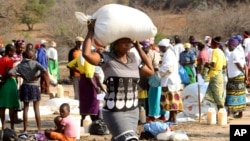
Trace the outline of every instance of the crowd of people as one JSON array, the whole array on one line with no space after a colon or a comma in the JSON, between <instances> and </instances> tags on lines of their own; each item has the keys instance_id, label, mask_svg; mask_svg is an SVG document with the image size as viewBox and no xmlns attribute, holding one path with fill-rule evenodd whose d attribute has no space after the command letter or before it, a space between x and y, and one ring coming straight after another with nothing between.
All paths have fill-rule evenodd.
<instances>
[{"instance_id":1,"label":"crowd of people","mask_svg":"<svg viewBox=\"0 0 250 141\"><path fill-rule=\"evenodd\" d=\"M198 78L202 78L204 81L209 83L204 99L216 104L218 109L223 108L228 108L228 117L231 119L238 118L242 118L243 112L246 108L246 88L250 85L248 71L250 68L250 32L244 31L242 35L235 35L229 38L226 42L222 42L220 36L213 37L207 36L201 41L191 35L185 42L181 42L181 37L177 35L173 37L165 38L156 43L153 38L147 39L143 41L133 41L129 38L125 37L117 40L110 44L107 48L95 47L92 44L94 33L94 28L95 20L88 24L88 31L85 38L78 36L75 39L75 46L69 51L67 67L71 73L69 77L73 85L74 93L74 99L79 100L79 112L82 117L81 122L81 127L86 116L90 115L92 121L99 119L101 114L111 133L113 141L128 140L138 140L137 129L139 118L139 112L142 106L146 111L146 122L162 121L177 125L177 114L184 109L182 101L181 90L190 84L198 82ZM11 43L4 46L2 41L0 41L0 50L1 54L0 63L1 64L0 71L1 78L0 85L0 116L3 130L5 127L5 109L9 109L11 129L14 130L14 124L17 119L18 121L17 112L20 107L20 100L23 104L23 132L19 137L28 138L27 127L29 102L33 102L34 109L38 132L42 131L39 107L39 102L41 99L41 93L47 94L50 93L50 85L56 86L60 76L58 67L59 63L56 47L56 42L43 40L38 44L33 45L32 43L26 44L24 40L16 40ZM65 127L68 123L67 119L73 120L69 116L69 105L65 104L60 107L61 116L55 118L58 128L61 124ZM46 136L50 138L61 138L62 134L56 134L57 130L46 130ZM97 95L102 92L105 92L104 104L101 112ZM66 132L67 136L62 138L75 139L75 134ZM169 117L166 117L166 112L170 112ZM159 78L159 82L155 81L155 77ZM69 123L71 128L75 127Z\"/></svg>"}]
</instances>

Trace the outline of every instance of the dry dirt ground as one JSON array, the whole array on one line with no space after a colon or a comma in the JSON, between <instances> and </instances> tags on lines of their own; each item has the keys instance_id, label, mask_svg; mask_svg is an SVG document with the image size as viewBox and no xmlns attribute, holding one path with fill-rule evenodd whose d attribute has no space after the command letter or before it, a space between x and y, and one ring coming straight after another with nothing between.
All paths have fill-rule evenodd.
<instances>
[{"instance_id":1,"label":"dry dirt ground","mask_svg":"<svg viewBox=\"0 0 250 141\"><path fill-rule=\"evenodd\" d=\"M244 118L240 119L231 120L229 124L225 126L213 125L207 125L205 120L202 120L200 124L198 121L192 122L184 122L180 123L176 126L173 127L174 130L182 130L186 132L190 140L191 141L210 141L214 140L219 141L229 141L229 128L230 124L250 124L250 107L247 107L247 109L244 113ZM80 140L83 141L109 141L111 137L111 135L98 136L96 135L91 135L89 136L82 136ZM55 115L49 115L45 116L42 116L42 127L43 129L54 128L53 119ZM29 121L28 125L29 133L33 133L37 130L34 118L30 118ZM70 97L74 96L73 95L73 90L72 85L63 85L65 91L70 91ZM42 94L42 99L41 104L48 100L49 100L49 95ZM22 124L16 124L16 130L19 134L20 133L22 129ZM143 130L142 125L138 125L138 133L142 132ZM51 87L52 91L56 89L55 88ZM9 124L6 125L9 126Z\"/></svg>"},{"instance_id":2,"label":"dry dirt ground","mask_svg":"<svg viewBox=\"0 0 250 141\"><path fill-rule=\"evenodd\" d=\"M205 120L202 120L200 124L199 121L189 122L184 122L180 123L176 126L173 127L174 130L181 130L186 132L190 140L191 141L214 141L212 140L221 141L229 141L229 128L231 124L249 124L250 126L250 107L247 107L247 109L244 113L243 119L238 119L232 120L231 119L229 124L225 126L213 125L207 125ZM91 135L89 136L82 136L80 140L81 141L108 141L111 139L111 135L98 136L96 135ZM52 114L52 115L41 116L42 122L42 128L43 130L54 127L53 118L56 116ZM28 125L28 130L29 134L33 134L35 133L37 129L36 127L36 123L34 118L29 118ZM64 64L63 63L60 67L60 71L61 77L59 78L66 79L67 79L69 75L68 71ZM72 85L68 85L64 84L63 86L65 91L69 91L69 95L72 99L73 97L73 89ZM50 99L50 95L42 94L41 106L44 102L45 102ZM15 125L17 133L19 134L23 129L23 127L22 122L21 124L17 124ZM143 131L143 126L139 124L138 129L138 134ZM51 91L57 92L56 88L51 86ZM7 123L6 126L9 127L9 123Z\"/></svg>"},{"instance_id":3,"label":"dry dirt ground","mask_svg":"<svg viewBox=\"0 0 250 141\"><path fill-rule=\"evenodd\" d=\"M173 127L174 130L181 130L186 132L190 140L191 141L229 141L229 130L230 125L235 124L249 124L250 126L250 107L248 106L246 112L245 110L244 115L242 119L240 119L230 120L229 124L225 126L213 125L207 125L206 120L202 120L199 124L199 121L189 122L182 122L178 124L179 125ZM89 136L82 136L80 140L81 141L108 141L111 139L111 135L98 136L96 135L91 135ZM52 115L41 116L42 122L42 128L43 130L54 127L53 118L56 116L52 114ZM29 118L28 125L28 130L29 134L33 134L35 133L37 129L36 127L36 123L34 118ZM64 64L60 66L60 70L61 78L63 79L67 79L68 75L68 71ZM65 91L69 91L69 95L72 99L73 97L73 89L72 85L67 85L63 85ZM42 96L41 105L50 99L50 95L42 94ZM23 131L23 125L21 124L16 124L15 126L18 134ZM140 134L143 130L143 126L139 124L138 129L138 134ZM51 86L51 91L52 91L56 92L56 88ZM9 127L9 123L7 123L6 126Z\"/></svg>"},{"instance_id":4,"label":"dry dirt ground","mask_svg":"<svg viewBox=\"0 0 250 141\"><path fill-rule=\"evenodd\" d=\"M230 120L229 124L225 126L213 125L207 125L205 120L202 120L200 124L199 121L191 122L184 122L180 123L176 126L173 127L174 130L182 130L186 132L190 140L191 141L214 141L212 140L221 141L229 141L229 128L230 124L250 124L250 107L247 107L247 109L244 113L244 117L241 119ZM82 136L80 140L83 141L109 141L111 137L111 135L99 136L93 135L89 135L91 136ZM46 115L48 116L43 116L41 117L42 121L42 127L43 129L54 128L53 119L55 115ZM67 69L63 63L60 67L60 78L63 79L67 79L69 75L69 73ZM33 133L37 130L34 118L30 118L28 124L29 133ZM69 91L69 95L72 99L73 95L73 89L72 85L63 85L65 91ZM50 99L49 95L42 94L41 106L44 102L45 102ZM22 124L17 124L16 126L16 130L19 134L22 130ZM139 124L138 129L138 134L143 131L143 126ZM57 92L55 87L51 87L51 91ZM6 125L9 126L9 124Z\"/></svg>"}]
</instances>

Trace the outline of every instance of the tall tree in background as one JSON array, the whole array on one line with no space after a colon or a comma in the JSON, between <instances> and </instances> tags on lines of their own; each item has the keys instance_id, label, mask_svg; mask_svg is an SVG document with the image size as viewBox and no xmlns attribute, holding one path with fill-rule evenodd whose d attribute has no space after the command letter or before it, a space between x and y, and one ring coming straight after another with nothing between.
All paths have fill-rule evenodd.
<instances>
[{"instance_id":1,"label":"tall tree in background","mask_svg":"<svg viewBox=\"0 0 250 141\"><path fill-rule=\"evenodd\" d=\"M21 23L26 24L28 28L29 31L33 30L35 24L36 24L43 21L47 14L48 10L48 8L52 7L54 4L54 0L27 0L26 5L25 3L24 9L20 14L20 19Z\"/></svg>"}]
</instances>

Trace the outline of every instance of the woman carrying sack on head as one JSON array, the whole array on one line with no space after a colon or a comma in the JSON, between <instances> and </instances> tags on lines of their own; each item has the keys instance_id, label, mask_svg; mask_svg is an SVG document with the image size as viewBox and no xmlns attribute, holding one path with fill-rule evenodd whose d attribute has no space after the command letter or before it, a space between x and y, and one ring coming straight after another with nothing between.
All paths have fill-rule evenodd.
<instances>
[{"instance_id":1,"label":"woman carrying sack on head","mask_svg":"<svg viewBox=\"0 0 250 141\"><path fill-rule=\"evenodd\" d=\"M101 65L105 75L105 83L107 86L107 93L104 99L103 116L104 121L107 125L112 136L112 141L134 141L138 140L137 132L137 127L139 115L138 105L137 90L137 86L140 77L139 73L145 76L150 76L154 74L154 69L151 63L141 48L138 42L134 42L129 38L126 37L118 39L111 44L111 52L104 52L100 54L96 52L91 51L92 42L95 30L94 26L96 21L92 21L88 26L88 32L85 39L82 52L85 59L90 63L94 65ZM138 52L141 58L143 63L139 64L138 63L134 54L129 52L132 46L134 46Z\"/></svg>"}]
</instances>

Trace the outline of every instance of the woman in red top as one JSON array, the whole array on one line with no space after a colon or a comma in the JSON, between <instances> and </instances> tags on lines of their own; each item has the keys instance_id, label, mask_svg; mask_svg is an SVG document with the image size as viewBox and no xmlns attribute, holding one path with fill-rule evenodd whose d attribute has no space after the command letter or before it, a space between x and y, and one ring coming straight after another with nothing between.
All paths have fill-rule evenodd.
<instances>
[{"instance_id":1,"label":"woman in red top","mask_svg":"<svg viewBox=\"0 0 250 141\"><path fill-rule=\"evenodd\" d=\"M14 108L19 108L18 95L17 88L17 84L15 78L10 76L8 73L8 72L12 67L13 69L14 61L10 58L14 56L15 51L15 47L11 44L7 44L5 48L5 54L0 60L1 67L0 68L0 75L2 76L1 80L0 91L0 115L2 126L2 130L5 129L5 109L8 108L9 108L9 112L10 118L11 129L14 130Z\"/></svg>"}]
</instances>

